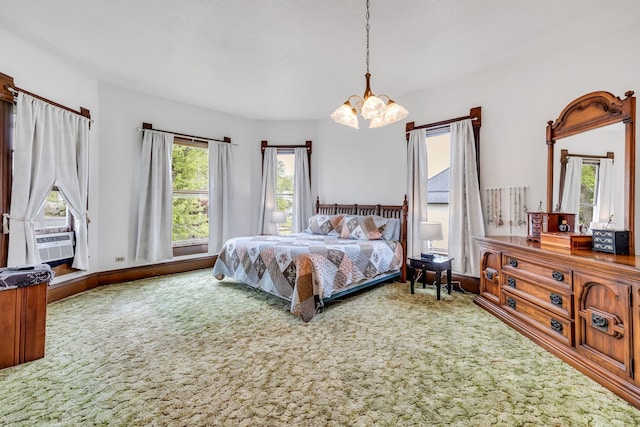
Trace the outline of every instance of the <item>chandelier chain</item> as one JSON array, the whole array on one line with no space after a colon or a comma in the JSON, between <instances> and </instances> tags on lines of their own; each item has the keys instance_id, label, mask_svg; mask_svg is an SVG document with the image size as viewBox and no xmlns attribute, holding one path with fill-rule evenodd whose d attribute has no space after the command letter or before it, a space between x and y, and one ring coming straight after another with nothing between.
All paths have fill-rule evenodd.
<instances>
[{"instance_id":1,"label":"chandelier chain","mask_svg":"<svg viewBox=\"0 0 640 427\"><path fill-rule=\"evenodd\" d=\"M369 23L370 15L369 9L370 5L370 1L366 0L366 72L369 73L369 36L370 27Z\"/></svg>"},{"instance_id":2,"label":"chandelier chain","mask_svg":"<svg viewBox=\"0 0 640 427\"><path fill-rule=\"evenodd\" d=\"M376 128L389 125L405 118L408 113L406 109L393 101L389 96L385 95L376 96L372 91L370 85L370 14L370 0L366 0L366 69L365 80L366 86L363 96L352 95L339 107L329 116L337 123L358 129L359 127L357 115L360 114L364 119L369 120L369 128Z\"/></svg>"}]
</instances>

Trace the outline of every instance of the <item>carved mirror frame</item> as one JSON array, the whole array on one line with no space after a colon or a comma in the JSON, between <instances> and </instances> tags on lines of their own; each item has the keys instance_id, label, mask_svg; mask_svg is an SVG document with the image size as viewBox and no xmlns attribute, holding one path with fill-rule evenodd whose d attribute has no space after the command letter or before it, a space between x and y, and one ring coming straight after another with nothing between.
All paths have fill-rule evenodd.
<instances>
[{"instance_id":1,"label":"carved mirror frame","mask_svg":"<svg viewBox=\"0 0 640 427\"><path fill-rule=\"evenodd\" d=\"M612 124L621 122L625 124L625 146L624 161L625 176L623 189L625 210L624 215L624 224L629 233L629 253L634 254L635 182L635 114L636 100L633 91L627 91L623 100L608 92L602 91L597 91L579 97L566 106L555 121L549 121L546 130L546 142L548 147L547 176L547 209L551 210L553 205L554 157L554 147L556 140Z\"/></svg>"}]
</instances>

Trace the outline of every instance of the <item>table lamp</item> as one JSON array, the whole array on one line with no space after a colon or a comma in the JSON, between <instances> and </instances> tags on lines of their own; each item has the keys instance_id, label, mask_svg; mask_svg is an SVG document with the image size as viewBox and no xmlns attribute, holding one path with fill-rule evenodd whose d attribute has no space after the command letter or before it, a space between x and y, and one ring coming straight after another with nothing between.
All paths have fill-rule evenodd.
<instances>
[{"instance_id":1,"label":"table lamp","mask_svg":"<svg viewBox=\"0 0 640 427\"><path fill-rule=\"evenodd\" d=\"M276 235L280 234L279 233L279 224L285 223L286 221L286 213L283 211L273 211L272 213L272 217L271 222L276 224Z\"/></svg>"},{"instance_id":2,"label":"table lamp","mask_svg":"<svg viewBox=\"0 0 640 427\"><path fill-rule=\"evenodd\" d=\"M434 255L433 250L433 241L436 240L440 241L444 239L443 234L442 224L439 222L419 222L419 239L427 241L427 251L422 253L421 254L421 258L425 260L433 259Z\"/></svg>"}]
</instances>

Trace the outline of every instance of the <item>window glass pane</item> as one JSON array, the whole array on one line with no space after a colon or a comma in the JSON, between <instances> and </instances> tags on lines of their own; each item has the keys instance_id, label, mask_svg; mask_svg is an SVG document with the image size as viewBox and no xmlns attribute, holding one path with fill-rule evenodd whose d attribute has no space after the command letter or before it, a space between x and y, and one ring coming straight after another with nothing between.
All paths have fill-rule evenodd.
<instances>
[{"instance_id":1,"label":"window glass pane","mask_svg":"<svg viewBox=\"0 0 640 427\"><path fill-rule=\"evenodd\" d=\"M597 179L599 164L591 163L583 163L581 178L581 183L580 202L576 228L578 229L578 224L588 225L593 219L596 202L597 183Z\"/></svg>"},{"instance_id":2,"label":"window glass pane","mask_svg":"<svg viewBox=\"0 0 640 427\"><path fill-rule=\"evenodd\" d=\"M581 186L580 203L591 204L592 206L595 202L596 184L596 173L597 169L596 165L592 164L583 164L582 169L581 182Z\"/></svg>"},{"instance_id":3,"label":"window glass pane","mask_svg":"<svg viewBox=\"0 0 640 427\"><path fill-rule=\"evenodd\" d=\"M173 193L173 226L172 239L175 243L180 242L184 244L207 243L209 231L208 220L208 195L188 194Z\"/></svg>"},{"instance_id":4,"label":"window glass pane","mask_svg":"<svg viewBox=\"0 0 640 427\"><path fill-rule=\"evenodd\" d=\"M208 178L209 174L208 155L208 149L179 143L175 143L172 152L173 205L172 210L172 219L173 223L172 240L175 246L199 244L207 243L209 231L208 214Z\"/></svg>"},{"instance_id":5,"label":"window glass pane","mask_svg":"<svg viewBox=\"0 0 640 427\"><path fill-rule=\"evenodd\" d=\"M208 178L209 174L208 157L208 150L204 148L188 146L186 145L174 144L172 154L172 160L173 186L174 190L193 190L208 191Z\"/></svg>"},{"instance_id":6,"label":"window glass pane","mask_svg":"<svg viewBox=\"0 0 640 427\"><path fill-rule=\"evenodd\" d=\"M62 196L57 188L54 188L49 194L42 209L37 213L35 220L35 229L56 228L64 228L68 226L68 207Z\"/></svg>"},{"instance_id":7,"label":"window glass pane","mask_svg":"<svg viewBox=\"0 0 640 427\"><path fill-rule=\"evenodd\" d=\"M436 252L448 252L448 231L449 211L450 165L450 133L427 137L427 155L428 180L429 178L427 200L428 198L427 212L428 220L442 223L444 240L440 241L434 241L433 245Z\"/></svg>"},{"instance_id":8,"label":"window glass pane","mask_svg":"<svg viewBox=\"0 0 640 427\"><path fill-rule=\"evenodd\" d=\"M295 168L294 169L295 157L293 152L278 152L277 157L277 169L276 192L276 207L278 211L282 211L286 213L286 218L285 223L279 225L279 234L291 234L292 218L293 196L293 184Z\"/></svg>"}]
</instances>

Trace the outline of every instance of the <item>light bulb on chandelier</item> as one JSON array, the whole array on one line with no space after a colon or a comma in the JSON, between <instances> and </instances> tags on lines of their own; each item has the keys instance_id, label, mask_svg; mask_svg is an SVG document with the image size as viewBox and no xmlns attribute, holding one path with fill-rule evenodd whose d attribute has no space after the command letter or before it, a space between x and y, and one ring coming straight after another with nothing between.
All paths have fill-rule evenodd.
<instances>
[{"instance_id":1,"label":"light bulb on chandelier","mask_svg":"<svg viewBox=\"0 0 640 427\"><path fill-rule=\"evenodd\" d=\"M370 81L371 75L369 71L369 20L370 16L369 9L369 0L366 0L366 72L365 76L366 82L366 86L363 97L356 95L352 95L339 107L330 116L335 122L355 128L359 130L359 124L357 116L358 111L364 119L370 120L369 128L377 128L391 124L403 119L408 116L408 111L403 107L395 102L386 95L374 95L370 87Z\"/></svg>"}]
</instances>

